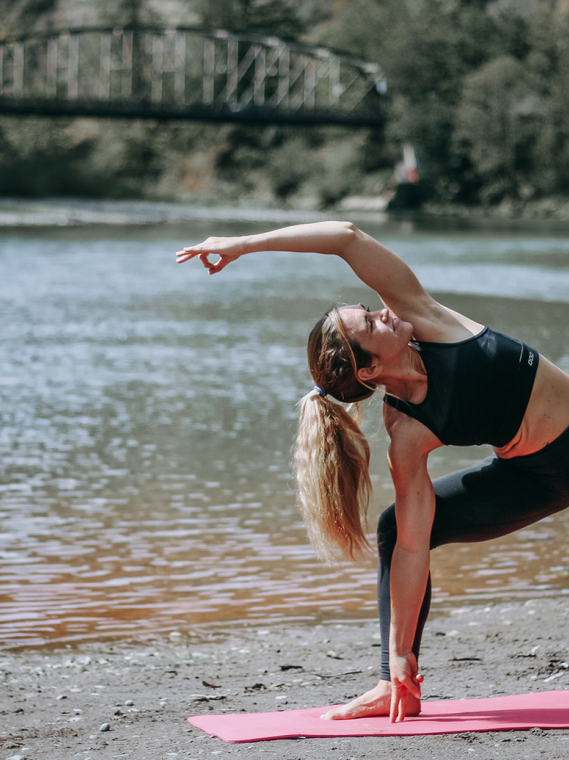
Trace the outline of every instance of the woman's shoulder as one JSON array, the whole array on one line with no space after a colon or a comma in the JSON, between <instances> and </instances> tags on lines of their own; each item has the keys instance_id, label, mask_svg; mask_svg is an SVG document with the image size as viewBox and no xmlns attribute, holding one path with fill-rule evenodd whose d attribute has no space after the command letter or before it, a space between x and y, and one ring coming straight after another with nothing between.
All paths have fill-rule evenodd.
<instances>
[{"instance_id":1,"label":"woman's shoulder","mask_svg":"<svg viewBox=\"0 0 569 760\"><path fill-rule=\"evenodd\" d=\"M417 318L413 324L413 336L416 341L438 343L457 343L479 335L485 329L484 325L433 300L433 306Z\"/></svg>"}]
</instances>

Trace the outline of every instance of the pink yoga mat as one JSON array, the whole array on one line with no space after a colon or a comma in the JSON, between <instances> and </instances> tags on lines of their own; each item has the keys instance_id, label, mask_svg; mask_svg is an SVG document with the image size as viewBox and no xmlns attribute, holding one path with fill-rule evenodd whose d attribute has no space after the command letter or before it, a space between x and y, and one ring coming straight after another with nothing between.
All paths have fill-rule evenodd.
<instances>
[{"instance_id":1,"label":"pink yoga mat","mask_svg":"<svg viewBox=\"0 0 569 760\"><path fill-rule=\"evenodd\" d=\"M388 717L376 717L337 721L326 721L319 719L330 707L265 713L208 715L190 717L187 721L206 732L228 742L249 742L273 739L353 736L394 735L420 735L529 729L535 727L546 729L569 728L569 691L551 691L538 693L478 699L436 701L423 703L420 716L406 719L400 723L390 724Z\"/></svg>"}]
</instances>

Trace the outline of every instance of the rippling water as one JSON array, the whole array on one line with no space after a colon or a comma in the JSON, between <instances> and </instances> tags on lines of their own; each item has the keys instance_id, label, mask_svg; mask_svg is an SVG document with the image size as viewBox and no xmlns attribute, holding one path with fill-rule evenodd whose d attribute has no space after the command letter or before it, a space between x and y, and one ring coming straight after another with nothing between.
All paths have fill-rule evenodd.
<instances>
[{"instance_id":1,"label":"rippling water","mask_svg":"<svg viewBox=\"0 0 569 760\"><path fill-rule=\"evenodd\" d=\"M219 210L214 218L136 228L94 228L0 232L0 304L3 328L0 337L0 646L142 633L233 621L372 617L375 613L374 563L330 568L316 562L297 514L290 463L297 399L311 387L305 360L305 340L311 324L332 301L377 303L341 260L286 253L258 254L245 258L212 279L196 264L175 265L174 251L209 234L235 234L267 228L267 222L219 222ZM568 240L559 236L432 231L397 224L363 225L409 262L426 286L450 306L528 342L569 372L569 271ZM445 547L433 553L435 605L569 592L568 514L561 513L515 535L482 544ZM367 431L373 436L375 497L370 524L394 496L385 462L385 438L378 404L368 412ZM430 456L433 477L453 470L488 454L482 449L439 449Z\"/></svg>"}]
</instances>

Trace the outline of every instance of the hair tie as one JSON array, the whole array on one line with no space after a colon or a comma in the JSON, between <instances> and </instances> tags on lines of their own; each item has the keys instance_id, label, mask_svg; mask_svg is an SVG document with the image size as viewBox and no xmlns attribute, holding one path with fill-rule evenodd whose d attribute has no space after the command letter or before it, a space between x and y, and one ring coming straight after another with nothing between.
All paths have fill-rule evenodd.
<instances>
[{"instance_id":1,"label":"hair tie","mask_svg":"<svg viewBox=\"0 0 569 760\"><path fill-rule=\"evenodd\" d=\"M324 399L327 395L327 393L320 387L316 385L314 387L315 392L316 390Z\"/></svg>"}]
</instances>

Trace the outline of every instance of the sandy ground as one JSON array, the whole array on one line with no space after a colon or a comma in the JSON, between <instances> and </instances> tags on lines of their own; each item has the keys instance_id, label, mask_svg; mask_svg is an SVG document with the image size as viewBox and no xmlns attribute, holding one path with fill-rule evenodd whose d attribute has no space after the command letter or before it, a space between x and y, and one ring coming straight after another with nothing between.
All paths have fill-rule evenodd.
<instances>
[{"instance_id":1,"label":"sandy ground","mask_svg":"<svg viewBox=\"0 0 569 760\"><path fill-rule=\"evenodd\" d=\"M330 705L348 700L377 683L380 648L375 622L237 629L200 638L177 634L138 643L110 642L52 651L0 652L0 759L46 760L128 758L221 758L239 755L252 759L277 757L287 760L330 758L341 760L381 756L484 760L497 759L527 760L569 758L569 731L523 731L418 737L377 737L282 740L249 744L227 744L187 724L186 716L211 712L266 711ZM569 599L545 599L519 603L461 608L427 623L420 667L425 676L424 699L483 697L537 691L569 689Z\"/></svg>"}]
</instances>

